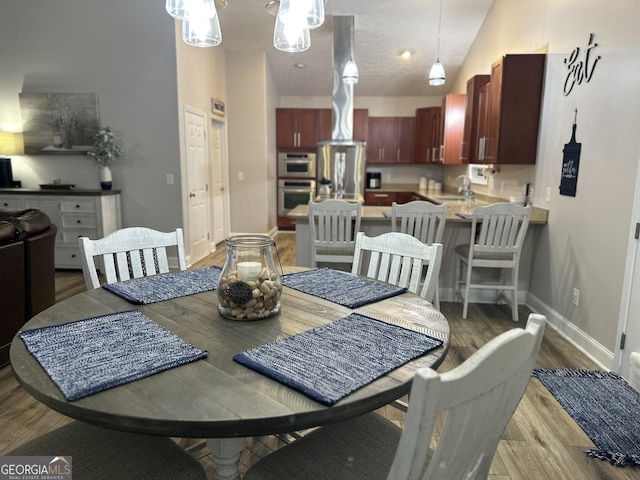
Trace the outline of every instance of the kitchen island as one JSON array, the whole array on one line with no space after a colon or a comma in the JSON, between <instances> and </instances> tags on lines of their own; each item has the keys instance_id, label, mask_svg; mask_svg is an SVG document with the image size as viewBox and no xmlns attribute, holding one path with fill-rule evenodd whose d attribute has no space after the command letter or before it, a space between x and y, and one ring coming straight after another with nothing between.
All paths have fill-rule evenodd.
<instances>
[{"instance_id":1,"label":"kitchen island","mask_svg":"<svg viewBox=\"0 0 640 480\"><path fill-rule=\"evenodd\" d=\"M418 191L413 192L416 196L438 204L444 203L448 205L447 216L443 238L443 260L440 275L439 292L441 301L451 301L455 300L456 274L456 263L455 246L470 242L471 214L474 208L467 206L457 193ZM529 227L522 250L519 277L519 302L525 303L528 290L531 264L535 255L535 247L548 218L548 210L533 206ZM298 205L287 215L295 221L296 241L296 265L311 267L311 238L308 217L308 205ZM375 236L391 231L391 206L371 206L363 205L360 230L368 236ZM495 302L496 292L492 290L471 290L472 302ZM483 196L476 198L475 204L482 205L507 201L503 199ZM334 268L349 269L345 266L330 265Z\"/></svg>"}]
</instances>

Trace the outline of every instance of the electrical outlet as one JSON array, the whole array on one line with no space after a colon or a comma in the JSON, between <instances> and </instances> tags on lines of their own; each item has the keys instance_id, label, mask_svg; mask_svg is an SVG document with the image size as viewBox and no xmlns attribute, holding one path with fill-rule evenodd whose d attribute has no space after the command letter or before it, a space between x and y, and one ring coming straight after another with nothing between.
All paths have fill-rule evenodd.
<instances>
[{"instance_id":1,"label":"electrical outlet","mask_svg":"<svg viewBox=\"0 0 640 480\"><path fill-rule=\"evenodd\" d=\"M547 187L546 189L545 196L545 200L548 202L550 202L551 196L551 187Z\"/></svg>"},{"instance_id":2,"label":"electrical outlet","mask_svg":"<svg viewBox=\"0 0 640 480\"><path fill-rule=\"evenodd\" d=\"M172 174L166 174L166 184L169 185L174 185L174 175Z\"/></svg>"},{"instance_id":3,"label":"electrical outlet","mask_svg":"<svg viewBox=\"0 0 640 480\"><path fill-rule=\"evenodd\" d=\"M573 289L572 302L574 306L578 306L579 304L580 291L576 288Z\"/></svg>"},{"instance_id":4,"label":"electrical outlet","mask_svg":"<svg viewBox=\"0 0 640 480\"><path fill-rule=\"evenodd\" d=\"M244 179L244 172L240 171L237 174L237 178L239 181L243 181Z\"/></svg>"}]
</instances>

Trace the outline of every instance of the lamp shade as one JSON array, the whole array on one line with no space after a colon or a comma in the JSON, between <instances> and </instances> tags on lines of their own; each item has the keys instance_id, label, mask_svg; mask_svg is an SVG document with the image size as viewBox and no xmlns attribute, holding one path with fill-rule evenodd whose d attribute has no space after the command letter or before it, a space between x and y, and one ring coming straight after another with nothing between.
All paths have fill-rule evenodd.
<instances>
[{"instance_id":1,"label":"lamp shade","mask_svg":"<svg viewBox=\"0 0 640 480\"><path fill-rule=\"evenodd\" d=\"M443 66L438 58L431 68L429 75L429 84L432 86L440 86L445 84L446 78L445 71Z\"/></svg>"},{"instance_id":2,"label":"lamp shade","mask_svg":"<svg viewBox=\"0 0 640 480\"><path fill-rule=\"evenodd\" d=\"M0 132L0 155L20 155L24 154L24 148L23 135L22 133L4 132Z\"/></svg>"}]
</instances>

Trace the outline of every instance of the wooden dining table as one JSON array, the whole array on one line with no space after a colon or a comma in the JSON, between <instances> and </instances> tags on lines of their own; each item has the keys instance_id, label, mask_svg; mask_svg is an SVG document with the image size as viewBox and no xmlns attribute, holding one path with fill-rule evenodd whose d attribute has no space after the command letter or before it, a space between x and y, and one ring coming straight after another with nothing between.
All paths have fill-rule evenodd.
<instances>
[{"instance_id":1,"label":"wooden dining table","mask_svg":"<svg viewBox=\"0 0 640 480\"><path fill-rule=\"evenodd\" d=\"M257 321L236 321L223 318L218 311L218 300L215 290L145 305L134 305L102 288L85 292L58 303L37 315L26 324L22 330L58 324L128 310L135 309L188 342L209 353L205 358L69 402L17 335L13 340L10 355L13 372L21 386L34 397L56 411L75 419L108 428L154 435L206 439L216 466L215 479L239 479L238 462L247 437L291 432L341 421L373 411L407 394L416 370L423 367L437 368L446 356L450 339L449 325L445 317L427 301L409 292L354 309L349 308L284 286L282 294L280 314ZM329 406L318 402L233 360L235 354L341 319L353 312L424 333L443 341L442 345L378 378ZM284 274L308 270L298 267L284 267Z\"/></svg>"}]
</instances>

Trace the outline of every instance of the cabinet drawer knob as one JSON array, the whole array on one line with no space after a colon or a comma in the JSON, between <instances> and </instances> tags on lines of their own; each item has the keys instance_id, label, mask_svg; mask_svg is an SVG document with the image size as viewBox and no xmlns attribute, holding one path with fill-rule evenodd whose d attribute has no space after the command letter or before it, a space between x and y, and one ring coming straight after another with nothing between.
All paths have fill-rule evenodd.
<instances>
[{"instance_id":1,"label":"cabinet drawer knob","mask_svg":"<svg viewBox=\"0 0 640 480\"><path fill-rule=\"evenodd\" d=\"M77 224L81 224L81 220L77 220Z\"/></svg>"},{"instance_id":2,"label":"cabinet drawer knob","mask_svg":"<svg viewBox=\"0 0 640 480\"><path fill-rule=\"evenodd\" d=\"M75 207L77 208L81 208L81 206L77 204Z\"/></svg>"}]
</instances>

